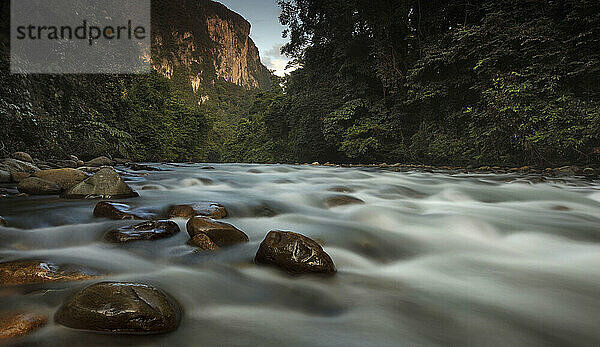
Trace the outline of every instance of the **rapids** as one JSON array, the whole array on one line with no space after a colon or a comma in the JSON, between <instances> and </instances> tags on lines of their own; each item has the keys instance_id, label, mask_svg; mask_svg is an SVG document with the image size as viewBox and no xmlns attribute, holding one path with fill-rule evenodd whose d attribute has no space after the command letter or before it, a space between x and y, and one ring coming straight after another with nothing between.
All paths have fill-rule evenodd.
<instances>
[{"instance_id":1,"label":"rapids","mask_svg":"<svg viewBox=\"0 0 600 347\"><path fill-rule=\"evenodd\" d=\"M435 345L502 346L522 345L533 346L561 345L592 346L600 344L600 183L576 178L539 180L539 176L405 172L371 169L275 165L209 164L216 169L200 169L208 164L154 164L167 171L136 173L124 169L126 179L141 197L122 201L164 213L169 205L199 201L215 201L227 207L231 217L225 220L247 233L251 242L214 253L201 253L186 244L185 219L175 219L183 231L171 238L120 245L103 242L103 233L116 226L130 225L136 222L94 219L91 213L97 201L65 200L55 197L39 197L0 199L0 213L12 228L0 228L0 261L35 259L84 265L109 273L100 280L131 281L149 283L173 295L185 310L177 332L153 336L118 336L73 330L53 323L18 341L24 344L78 345L127 344L179 346L183 345L309 346L316 345L362 346ZM292 277L273 268L256 266L252 259L269 229L293 230L320 242L336 264L338 272L334 277L306 276ZM0 287L0 310L31 307L40 308L51 317L69 292L90 283L43 284L22 292ZM325 199L338 195L349 195L364 200L365 204L326 208Z\"/></svg>"}]
</instances>

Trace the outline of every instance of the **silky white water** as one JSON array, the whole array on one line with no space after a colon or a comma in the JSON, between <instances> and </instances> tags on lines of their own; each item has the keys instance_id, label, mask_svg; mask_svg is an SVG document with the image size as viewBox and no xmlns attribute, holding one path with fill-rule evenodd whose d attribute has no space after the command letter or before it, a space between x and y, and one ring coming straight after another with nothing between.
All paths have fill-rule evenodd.
<instances>
[{"instance_id":1,"label":"silky white water","mask_svg":"<svg viewBox=\"0 0 600 347\"><path fill-rule=\"evenodd\" d=\"M210 164L216 170L204 170L202 165L155 165L168 171L126 175L129 184L140 193L140 198L119 200L165 214L169 205L199 201L214 201L226 206L231 216L227 221L247 233L251 242L214 253L201 253L186 244L185 219L176 219L183 232L169 239L121 244L103 243L103 234L112 228L136 222L93 219L92 212L97 201L73 201L47 197L0 200L0 213L13 228L0 228L0 261L34 259L82 265L107 273L99 280L135 281L151 284L169 293L180 302L185 312L177 332L154 336L119 336L76 331L51 322L18 343L60 345L136 344L145 345L347 346L450 345L487 346L536 346L559 345L590 346L600 345L600 183L576 178L540 180L538 176L441 174L364 169L302 166ZM292 277L276 269L254 265L253 257L267 232L272 229L293 230L321 242L339 270L333 278L310 276ZM0 309L36 307L52 315L67 294L91 282L44 284L26 290L5 288L0 291ZM365 204L326 208L325 199L338 195L349 195L363 200Z\"/></svg>"}]
</instances>

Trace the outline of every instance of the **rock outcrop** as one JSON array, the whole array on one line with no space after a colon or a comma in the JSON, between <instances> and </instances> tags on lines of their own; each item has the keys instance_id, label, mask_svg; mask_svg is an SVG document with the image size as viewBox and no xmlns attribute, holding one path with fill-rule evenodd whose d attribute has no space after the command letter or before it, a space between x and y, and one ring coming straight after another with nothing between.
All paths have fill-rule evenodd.
<instances>
[{"instance_id":1,"label":"rock outcrop","mask_svg":"<svg viewBox=\"0 0 600 347\"><path fill-rule=\"evenodd\" d=\"M88 176L82 171L76 169L70 168L64 168L60 169L41 170L36 172L33 176L49 181L54 182L59 186L61 190L65 190L71 188L76 185L84 181Z\"/></svg>"},{"instance_id":2,"label":"rock outcrop","mask_svg":"<svg viewBox=\"0 0 600 347\"><path fill-rule=\"evenodd\" d=\"M134 191L132 190L112 168L102 168L96 173L82 182L63 193L62 197L71 199L94 198L118 199L123 198L137 197L139 195Z\"/></svg>"},{"instance_id":3,"label":"rock outcrop","mask_svg":"<svg viewBox=\"0 0 600 347\"><path fill-rule=\"evenodd\" d=\"M172 298L160 290L148 285L139 283L103 282L90 285L66 301L56 313L54 318L57 323L71 328L104 332L132 334L156 334L169 332L175 330L179 325L181 314L180 305Z\"/></svg>"},{"instance_id":4,"label":"rock outcrop","mask_svg":"<svg viewBox=\"0 0 600 347\"><path fill-rule=\"evenodd\" d=\"M135 241L156 240L167 238L172 236L180 232L180 229L176 222L162 220L160 221L149 221L131 226L127 226L114 230L109 231L105 236L105 241L113 243L122 243Z\"/></svg>"}]
</instances>

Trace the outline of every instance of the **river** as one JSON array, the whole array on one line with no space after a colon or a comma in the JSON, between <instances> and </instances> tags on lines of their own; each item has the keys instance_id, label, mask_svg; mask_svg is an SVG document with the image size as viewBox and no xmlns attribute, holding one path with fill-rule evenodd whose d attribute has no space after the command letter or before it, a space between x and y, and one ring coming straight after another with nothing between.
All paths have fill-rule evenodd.
<instances>
[{"instance_id":1,"label":"river","mask_svg":"<svg viewBox=\"0 0 600 347\"><path fill-rule=\"evenodd\" d=\"M186 244L185 219L176 219L183 232L167 239L121 245L102 242L106 230L135 222L93 219L92 211L97 201L71 200L43 197L0 199L0 213L13 227L0 230L0 260L38 259L84 265L108 274L100 279L149 283L173 295L185 310L180 326L174 333L152 336L119 336L78 331L53 323L18 341L24 344L79 345L138 344L142 345L349 346L467 345L472 346L536 346L559 345L590 346L600 345L600 183L576 178L540 180L539 176L400 172L390 170L280 165L210 164L215 169L200 169L208 164L155 164L166 171L126 175L129 184L141 195L126 202L164 213L170 204L212 200L226 206L231 216L227 221L247 233L251 242L214 253L197 251ZM334 277L288 275L276 269L254 265L253 257L269 229L293 230L319 241L335 262L338 272ZM43 285L23 293L0 292L0 308L37 306L52 316L69 291L85 284L75 282ZM349 195L363 200L365 204L328 208L324 200L335 195Z\"/></svg>"}]
</instances>

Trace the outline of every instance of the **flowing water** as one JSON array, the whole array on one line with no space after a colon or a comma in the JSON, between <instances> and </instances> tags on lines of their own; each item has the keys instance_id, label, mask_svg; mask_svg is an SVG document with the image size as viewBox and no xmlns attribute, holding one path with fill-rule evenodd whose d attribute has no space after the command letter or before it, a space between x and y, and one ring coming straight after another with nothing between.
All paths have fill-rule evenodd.
<instances>
[{"instance_id":1,"label":"flowing water","mask_svg":"<svg viewBox=\"0 0 600 347\"><path fill-rule=\"evenodd\" d=\"M186 311L177 332L154 336L118 336L77 331L52 323L21 340L23 344L86 345L102 344L296 346L327 345L352 346L439 345L500 346L524 345L531 346L563 345L590 346L600 345L600 183L581 179L541 180L535 176L443 174L366 169L276 165L212 165L215 170L201 170L202 165L160 165L166 171L127 175L128 182L142 197L123 201L164 212L171 204L213 200L226 206L232 216L226 220L247 233L251 242L214 253L199 253L186 244L185 219L176 220L183 231L172 238L118 245L102 242L105 231L134 222L98 220L91 215L96 201L72 201L49 197L0 200L0 212L14 228L0 228L0 260L37 259L83 265L108 273L102 280L135 281L151 284L173 295ZM331 278L310 276L292 277L273 268L253 265L253 257L267 232L272 229L291 230L307 235L323 245L338 267L338 274ZM21 293L5 289L0 293L0 308L37 306L52 315L67 294L87 283L47 284ZM325 199L342 193L364 200L365 204L326 208Z\"/></svg>"}]
</instances>

